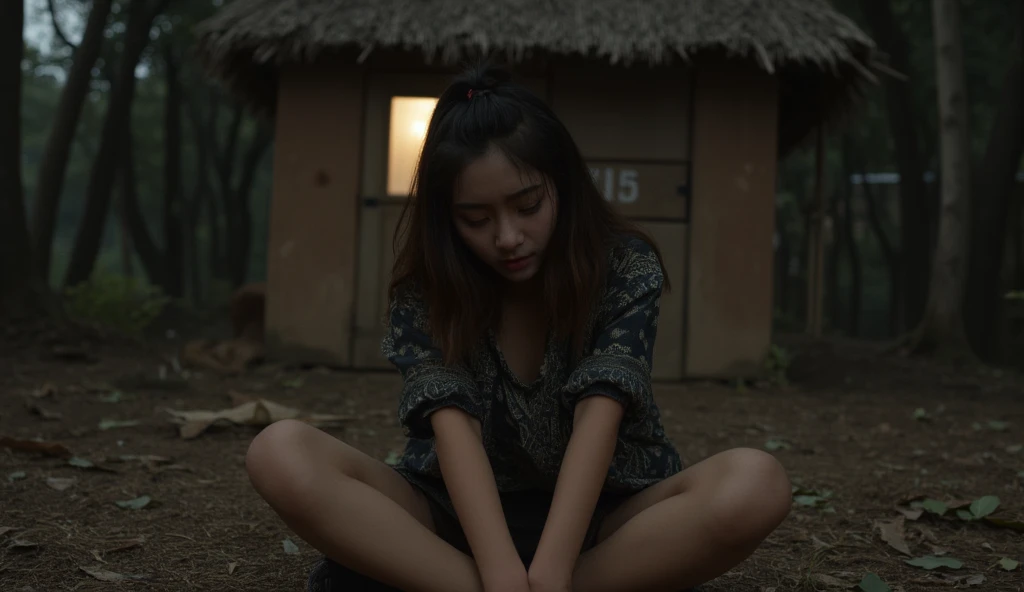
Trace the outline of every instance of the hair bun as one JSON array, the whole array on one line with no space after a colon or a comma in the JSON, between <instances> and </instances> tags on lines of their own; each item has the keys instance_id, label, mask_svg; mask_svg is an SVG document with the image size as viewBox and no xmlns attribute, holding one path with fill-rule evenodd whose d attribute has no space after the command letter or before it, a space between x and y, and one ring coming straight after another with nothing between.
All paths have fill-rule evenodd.
<instances>
[{"instance_id":1,"label":"hair bun","mask_svg":"<svg viewBox=\"0 0 1024 592\"><path fill-rule=\"evenodd\" d=\"M496 90L511 80L511 76L507 69L486 62L481 64L471 67L464 71L462 75L457 78L456 83L468 90L477 93Z\"/></svg>"}]
</instances>

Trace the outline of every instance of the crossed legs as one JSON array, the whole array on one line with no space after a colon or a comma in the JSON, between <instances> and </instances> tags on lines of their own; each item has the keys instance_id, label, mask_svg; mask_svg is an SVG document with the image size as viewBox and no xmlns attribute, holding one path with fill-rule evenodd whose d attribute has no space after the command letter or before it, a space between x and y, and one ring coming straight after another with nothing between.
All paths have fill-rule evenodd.
<instances>
[{"instance_id":1,"label":"crossed legs","mask_svg":"<svg viewBox=\"0 0 1024 592\"><path fill-rule=\"evenodd\" d=\"M283 420L266 427L252 442L245 463L254 488L296 534L336 562L384 583L409 592L484 592L474 561L436 535L426 497L390 467L322 431L297 421ZM737 449L715 455L631 497L605 518L595 547L580 556L574 574L574 590L589 592L674 592L720 575L750 555L762 541L789 513L791 488L782 468L772 456L757 450Z\"/></svg>"}]
</instances>

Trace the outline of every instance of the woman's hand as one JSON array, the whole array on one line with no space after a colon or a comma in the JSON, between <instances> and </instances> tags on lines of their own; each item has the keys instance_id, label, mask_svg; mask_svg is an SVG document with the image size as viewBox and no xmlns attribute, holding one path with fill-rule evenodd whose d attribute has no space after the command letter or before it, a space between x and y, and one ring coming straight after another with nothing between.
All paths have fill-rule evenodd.
<instances>
[{"instance_id":1,"label":"woman's hand","mask_svg":"<svg viewBox=\"0 0 1024 592\"><path fill-rule=\"evenodd\" d=\"M533 592L528 579L527 571L518 558L513 565L484 572L481 572L481 576L484 592Z\"/></svg>"},{"instance_id":2,"label":"woman's hand","mask_svg":"<svg viewBox=\"0 0 1024 592\"><path fill-rule=\"evenodd\" d=\"M553 566L547 567L542 563L540 564L534 563L528 572L529 592L571 592L572 584L572 566L567 569L559 569Z\"/></svg>"}]
</instances>

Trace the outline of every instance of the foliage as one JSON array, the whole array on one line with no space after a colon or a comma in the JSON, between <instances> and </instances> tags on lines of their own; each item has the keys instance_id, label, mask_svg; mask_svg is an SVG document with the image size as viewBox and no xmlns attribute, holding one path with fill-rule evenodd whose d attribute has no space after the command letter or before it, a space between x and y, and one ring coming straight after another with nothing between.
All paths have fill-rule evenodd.
<instances>
[{"instance_id":1,"label":"foliage","mask_svg":"<svg viewBox=\"0 0 1024 592\"><path fill-rule=\"evenodd\" d=\"M783 347L776 344L772 344L769 349L764 361L764 367L770 381L774 384L784 386L788 383L788 371L792 362L792 356L790 352Z\"/></svg>"},{"instance_id":2,"label":"foliage","mask_svg":"<svg viewBox=\"0 0 1024 592\"><path fill-rule=\"evenodd\" d=\"M129 334L139 335L155 320L160 316L171 300L157 287L148 284L136 278L113 273L102 272L93 274L89 281L65 289L65 305L68 315L75 320L106 327Z\"/></svg>"}]
</instances>

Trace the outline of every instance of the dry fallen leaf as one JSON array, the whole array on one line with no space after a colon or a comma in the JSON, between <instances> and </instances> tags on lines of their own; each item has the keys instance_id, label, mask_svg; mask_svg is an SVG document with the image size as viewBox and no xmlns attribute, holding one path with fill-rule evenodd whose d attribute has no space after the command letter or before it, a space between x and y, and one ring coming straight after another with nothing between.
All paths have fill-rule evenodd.
<instances>
[{"instance_id":1,"label":"dry fallen leaf","mask_svg":"<svg viewBox=\"0 0 1024 592\"><path fill-rule=\"evenodd\" d=\"M63 491L74 485L77 481L77 478L55 478L51 477L46 479L46 484L53 489L59 491Z\"/></svg>"},{"instance_id":2,"label":"dry fallen leaf","mask_svg":"<svg viewBox=\"0 0 1024 592\"><path fill-rule=\"evenodd\" d=\"M27 407L29 411L45 420L58 420L63 418L62 413L47 410L35 403L28 403Z\"/></svg>"},{"instance_id":3,"label":"dry fallen leaf","mask_svg":"<svg viewBox=\"0 0 1024 592\"><path fill-rule=\"evenodd\" d=\"M189 342L184 345L180 353L180 357L183 364L190 367L204 369L224 374L237 374L243 372L248 368L263 359L265 354L263 344L245 339L232 339L220 341L203 339Z\"/></svg>"},{"instance_id":4,"label":"dry fallen leaf","mask_svg":"<svg viewBox=\"0 0 1024 592\"><path fill-rule=\"evenodd\" d=\"M889 522L876 522L875 525L880 531L881 538L893 548L902 553L909 556L912 555L906 542L905 537L904 528L905 518L901 516Z\"/></svg>"},{"instance_id":5,"label":"dry fallen leaf","mask_svg":"<svg viewBox=\"0 0 1024 592\"><path fill-rule=\"evenodd\" d=\"M147 576L139 575L126 575L106 570L98 566L93 566L89 567L83 566L79 566L80 569L91 576L101 581L110 582L120 582L130 580L138 580L145 579Z\"/></svg>"},{"instance_id":6,"label":"dry fallen leaf","mask_svg":"<svg viewBox=\"0 0 1024 592\"><path fill-rule=\"evenodd\" d=\"M808 578L813 581L828 587L849 589L853 586L849 583L832 576L824 574L813 574Z\"/></svg>"},{"instance_id":7,"label":"dry fallen leaf","mask_svg":"<svg viewBox=\"0 0 1024 592\"><path fill-rule=\"evenodd\" d=\"M104 553L112 553L131 549L143 545L145 542L145 537L135 537L135 538L120 540L110 541L106 544L114 546L104 550Z\"/></svg>"},{"instance_id":8,"label":"dry fallen leaf","mask_svg":"<svg viewBox=\"0 0 1024 592\"><path fill-rule=\"evenodd\" d=\"M32 397L37 398L44 398L52 396L56 394L57 390L53 384L49 383L45 383L40 387L32 392Z\"/></svg>"},{"instance_id":9,"label":"dry fallen leaf","mask_svg":"<svg viewBox=\"0 0 1024 592\"><path fill-rule=\"evenodd\" d=\"M182 439L191 439L198 436L211 426L221 423L262 427L284 419L296 419L317 426L331 425L351 419L348 415L306 414L297 409L284 406L265 399L257 399L232 408L218 411L198 410L187 411L167 410L173 417L173 421L180 423L179 434Z\"/></svg>"},{"instance_id":10,"label":"dry fallen leaf","mask_svg":"<svg viewBox=\"0 0 1024 592\"><path fill-rule=\"evenodd\" d=\"M6 534L6 533L17 529L16 527L0 527L0 536L2 536Z\"/></svg>"},{"instance_id":11,"label":"dry fallen leaf","mask_svg":"<svg viewBox=\"0 0 1024 592\"><path fill-rule=\"evenodd\" d=\"M896 507L896 510L902 514L907 520L913 521L919 519L922 515L924 510L919 508Z\"/></svg>"},{"instance_id":12,"label":"dry fallen leaf","mask_svg":"<svg viewBox=\"0 0 1024 592\"><path fill-rule=\"evenodd\" d=\"M0 447L6 447L16 451L31 452L38 452L50 456L66 458L72 456L71 452L63 445L58 443L38 440L24 440L16 439L4 436L0 436Z\"/></svg>"},{"instance_id":13,"label":"dry fallen leaf","mask_svg":"<svg viewBox=\"0 0 1024 592\"><path fill-rule=\"evenodd\" d=\"M256 400L260 397L247 394L234 390L230 390L229 395L231 406L236 407Z\"/></svg>"},{"instance_id":14,"label":"dry fallen leaf","mask_svg":"<svg viewBox=\"0 0 1024 592\"><path fill-rule=\"evenodd\" d=\"M235 562L230 562L228 565L228 575L232 575L235 570L236 569L238 564Z\"/></svg>"},{"instance_id":15,"label":"dry fallen leaf","mask_svg":"<svg viewBox=\"0 0 1024 592\"><path fill-rule=\"evenodd\" d=\"M14 539L8 547L8 548L12 550L25 551L37 548L38 544L34 542L22 539Z\"/></svg>"}]
</instances>

